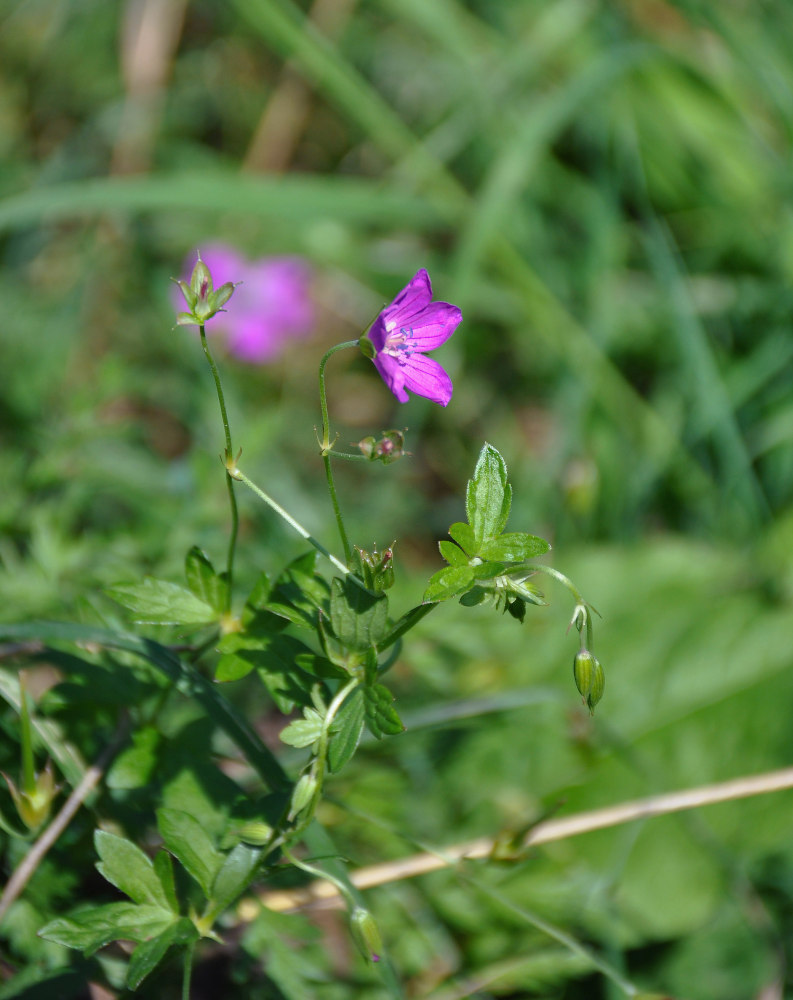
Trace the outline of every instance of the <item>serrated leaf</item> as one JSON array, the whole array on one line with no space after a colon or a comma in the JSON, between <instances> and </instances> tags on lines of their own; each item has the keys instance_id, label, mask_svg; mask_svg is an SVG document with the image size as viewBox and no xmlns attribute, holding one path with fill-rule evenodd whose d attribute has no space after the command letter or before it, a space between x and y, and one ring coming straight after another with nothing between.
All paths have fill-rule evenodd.
<instances>
[{"instance_id":1,"label":"serrated leaf","mask_svg":"<svg viewBox=\"0 0 793 1000\"><path fill-rule=\"evenodd\" d=\"M404 731L404 726L393 705L393 695L384 685L374 684L363 689L365 715L367 724L371 732L377 739L381 739L384 735L395 735Z\"/></svg>"},{"instance_id":2,"label":"serrated leaf","mask_svg":"<svg viewBox=\"0 0 793 1000\"><path fill-rule=\"evenodd\" d=\"M354 754L360 741L363 730L365 719L364 698L362 690L358 688L350 695L334 721L328 756L330 770L335 773L341 770Z\"/></svg>"},{"instance_id":3,"label":"serrated leaf","mask_svg":"<svg viewBox=\"0 0 793 1000\"><path fill-rule=\"evenodd\" d=\"M262 855L261 849L251 847L244 844L239 844L229 853L217 874L213 885L210 903L212 910L218 914L227 908L245 889L251 882Z\"/></svg>"},{"instance_id":4,"label":"serrated leaf","mask_svg":"<svg viewBox=\"0 0 793 1000\"><path fill-rule=\"evenodd\" d=\"M475 469L473 477L468 484L466 496L466 513L476 541L476 555L484 542L498 537L504 529L507 521L511 504L511 487L508 481L506 463L498 451L491 445L486 443L481 450Z\"/></svg>"},{"instance_id":5,"label":"serrated leaf","mask_svg":"<svg viewBox=\"0 0 793 1000\"><path fill-rule=\"evenodd\" d=\"M443 540L438 543L440 552L445 561L452 566L468 565L469 559L459 546L451 542Z\"/></svg>"},{"instance_id":6,"label":"serrated leaf","mask_svg":"<svg viewBox=\"0 0 793 1000\"><path fill-rule=\"evenodd\" d=\"M170 853L174 855L200 886L207 898L217 873L223 863L223 856L215 847L203 824L190 814L176 809L162 808L157 811L157 824L165 846Z\"/></svg>"},{"instance_id":7,"label":"serrated leaf","mask_svg":"<svg viewBox=\"0 0 793 1000\"><path fill-rule=\"evenodd\" d=\"M304 718L292 721L281 731L280 736L281 741L288 745L298 748L310 746L319 738L323 727L323 719L313 708L304 708Z\"/></svg>"},{"instance_id":8,"label":"serrated leaf","mask_svg":"<svg viewBox=\"0 0 793 1000\"><path fill-rule=\"evenodd\" d=\"M170 903L154 870L153 863L146 854L131 841L103 830L96 830L94 837L94 843L101 860L96 866L99 872L110 882L136 902L170 909Z\"/></svg>"},{"instance_id":9,"label":"serrated leaf","mask_svg":"<svg viewBox=\"0 0 793 1000\"><path fill-rule=\"evenodd\" d=\"M474 557L477 553L477 544L472 527L464 522L454 522L449 529L449 535L453 538L469 557Z\"/></svg>"},{"instance_id":10,"label":"serrated leaf","mask_svg":"<svg viewBox=\"0 0 793 1000\"><path fill-rule=\"evenodd\" d=\"M437 572L431 577L423 597L424 602L438 602L458 595L464 592L473 585L475 578L474 569L468 566L451 566Z\"/></svg>"},{"instance_id":11,"label":"serrated leaf","mask_svg":"<svg viewBox=\"0 0 793 1000\"><path fill-rule=\"evenodd\" d=\"M176 891L172 859L170 854L165 850L160 849L157 853L154 858L153 864L155 872L163 888L164 894L170 905L171 909L175 914L179 914L179 903Z\"/></svg>"},{"instance_id":12,"label":"serrated leaf","mask_svg":"<svg viewBox=\"0 0 793 1000\"><path fill-rule=\"evenodd\" d=\"M520 562L543 554L550 550L550 544L545 540L537 536L520 532L503 534L499 537L483 544L478 552L481 558L494 561L515 562Z\"/></svg>"},{"instance_id":13,"label":"serrated leaf","mask_svg":"<svg viewBox=\"0 0 793 1000\"><path fill-rule=\"evenodd\" d=\"M206 625L217 621L218 615L212 607L189 590L177 584L148 577L140 584L110 587L106 592L110 597L133 612L137 622L145 624Z\"/></svg>"},{"instance_id":14,"label":"serrated leaf","mask_svg":"<svg viewBox=\"0 0 793 1000\"><path fill-rule=\"evenodd\" d=\"M80 950L89 956L108 943L117 940L145 941L166 929L174 920L173 913L160 907L123 902L118 902L87 908L49 922L37 932L41 937L68 947Z\"/></svg>"},{"instance_id":15,"label":"serrated leaf","mask_svg":"<svg viewBox=\"0 0 793 1000\"><path fill-rule=\"evenodd\" d=\"M142 943L133 951L127 970L127 986L134 991L141 983L161 962L171 947L196 941L200 935L192 921L186 918L180 918L155 937Z\"/></svg>"},{"instance_id":16,"label":"serrated leaf","mask_svg":"<svg viewBox=\"0 0 793 1000\"><path fill-rule=\"evenodd\" d=\"M159 731L155 727L147 726L135 731L132 736L132 746L126 747L116 758L106 775L106 783L109 788L129 790L142 787L148 783L159 760L158 750L161 738Z\"/></svg>"},{"instance_id":17,"label":"serrated leaf","mask_svg":"<svg viewBox=\"0 0 793 1000\"><path fill-rule=\"evenodd\" d=\"M335 636L345 649L355 652L362 652L378 643L387 632L388 602L385 594L375 594L364 589L348 579L342 581L336 577L332 582L330 605L331 627Z\"/></svg>"},{"instance_id":18,"label":"serrated leaf","mask_svg":"<svg viewBox=\"0 0 793 1000\"><path fill-rule=\"evenodd\" d=\"M225 612L228 593L228 581L225 574L217 574L208 556L198 546L194 546L188 551L185 561L185 573L188 586L195 596L214 609L218 616Z\"/></svg>"}]
</instances>

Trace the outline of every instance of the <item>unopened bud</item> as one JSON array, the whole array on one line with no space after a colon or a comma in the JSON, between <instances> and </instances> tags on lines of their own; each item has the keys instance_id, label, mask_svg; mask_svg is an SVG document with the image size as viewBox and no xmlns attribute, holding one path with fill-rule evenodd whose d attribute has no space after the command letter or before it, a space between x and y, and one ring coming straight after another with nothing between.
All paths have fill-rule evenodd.
<instances>
[{"instance_id":1,"label":"unopened bud","mask_svg":"<svg viewBox=\"0 0 793 1000\"><path fill-rule=\"evenodd\" d=\"M290 805L289 818L291 820L295 818L302 810L308 806L312 799L317 788L317 782L315 777L309 773L301 776L294 788Z\"/></svg>"},{"instance_id":2,"label":"unopened bud","mask_svg":"<svg viewBox=\"0 0 793 1000\"><path fill-rule=\"evenodd\" d=\"M579 651L574 660L573 670L576 686L590 712L594 714L594 709L603 696L605 681L604 671L599 661L589 650L585 649Z\"/></svg>"},{"instance_id":3,"label":"unopened bud","mask_svg":"<svg viewBox=\"0 0 793 1000\"><path fill-rule=\"evenodd\" d=\"M393 544L381 552L374 548L371 553L355 546L362 577L367 588L378 593L390 588L394 582L393 553Z\"/></svg>"},{"instance_id":4,"label":"unopened bud","mask_svg":"<svg viewBox=\"0 0 793 1000\"><path fill-rule=\"evenodd\" d=\"M177 317L177 325L202 325L220 311L233 294L237 284L228 281L215 291L209 267L199 257L193 269L189 284L182 280L172 279L178 285L190 311L179 313Z\"/></svg>"},{"instance_id":5,"label":"unopened bud","mask_svg":"<svg viewBox=\"0 0 793 1000\"><path fill-rule=\"evenodd\" d=\"M8 785L11 796L18 815L28 829L34 831L43 825L50 816L52 800L57 796L59 789L56 785L51 765L49 761L44 770L35 776L34 782L29 789L19 789L10 777L3 775Z\"/></svg>"},{"instance_id":6,"label":"unopened bud","mask_svg":"<svg viewBox=\"0 0 793 1000\"><path fill-rule=\"evenodd\" d=\"M370 435L358 442L357 446L365 457L371 461L380 461L384 464L389 464L410 453L404 450L405 432L394 429L382 431L379 438Z\"/></svg>"},{"instance_id":7,"label":"unopened bud","mask_svg":"<svg viewBox=\"0 0 793 1000\"><path fill-rule=\"evenodd\" d=\"M369 911L361 907L356 907L351 914L350 923L353 938L362 955L367 961L378 962L382 951L382 940L374 918Z\"/></svg>"},{"instance_id":8,"label":"unopened bud","mask_svg":"<svg viewBox=\"0 0 793 1000\"><path fill-rule=\"evenodd\" d=\"M237 836L244 842L252 845L259 846L265 845L272 837L274 832L272 827L266 823L261 821L250 821L243 824L236 829Z\"/></svg>"}]
</instances>

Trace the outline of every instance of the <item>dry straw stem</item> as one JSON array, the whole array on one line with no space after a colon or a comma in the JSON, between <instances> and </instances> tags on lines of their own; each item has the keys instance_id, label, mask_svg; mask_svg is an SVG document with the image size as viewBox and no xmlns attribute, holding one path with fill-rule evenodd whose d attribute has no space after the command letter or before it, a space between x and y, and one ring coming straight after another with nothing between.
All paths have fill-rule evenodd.
<instances>
[{"instance_id":1,"label":"dry straw stem","mask_svg":"<svg viewBox=\"0 0 793 1000\"><path fill-rule=\"evenodd\" d=\"M604 808L541 822L532 828L522 841L522 848L558 841L582 834L642 819L793 788L793 767L763 774L640 799ZM362 868L350 873L351 882L359 889L366 889L450 867L463 860L487 858L493 853L496 843L493 838L480 838L458 844L436 852L424 852L399 860ZM263 892L258 897L259 902L270 910L288 912L309 908L330 908L344 905L335 887L328 881L316 881L303 888ZM253 919L259 908L249 900L240 905L239 915L242 920Z\"/></svg>"}]
</instances>

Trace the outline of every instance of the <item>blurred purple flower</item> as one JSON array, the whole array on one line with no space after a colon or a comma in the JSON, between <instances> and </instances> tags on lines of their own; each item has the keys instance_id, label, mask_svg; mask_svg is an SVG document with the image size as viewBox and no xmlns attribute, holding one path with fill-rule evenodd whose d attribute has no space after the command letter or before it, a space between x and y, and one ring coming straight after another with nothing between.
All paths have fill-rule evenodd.
<instances>
[{"instance_id":1,"label":"blurred purple flower","mask_svg":"<svg viewBox=\"0 0 793 1000\"><path fill-rule=\"evenodd\" d=\"M409 283L379 315L366 335L376 351L373 361L386 384L400 402L405 403L409 399L406 389L444 406L448 405L453 391L452 381L446 372L437 362L425 356L425 352L440 346L452 335L462 319L461 309L445 302L432 302L432 290L428 272L421 268Z\"/></svg>"},{"instance_id":2,"label":"blurred purple flower","mask_svg":"<svg viewBox=\"0 0 793 1000\"><path fill-rule=\"evenodd\" d=\"M215 288L226 282L240 282L225 312L219 312L206 323L207 333L225 335L230 353L244 361L258 363L270 361L280 353L289 341L305 337L310 333L314 322L314 308L310 293L312 269L304 259L297 257L264 257L249 261L233 247L218 242L201 249L201 257L210 270ZM186 268L188 274L194 262L191 258Z\"/></svg>"}]
</instances>

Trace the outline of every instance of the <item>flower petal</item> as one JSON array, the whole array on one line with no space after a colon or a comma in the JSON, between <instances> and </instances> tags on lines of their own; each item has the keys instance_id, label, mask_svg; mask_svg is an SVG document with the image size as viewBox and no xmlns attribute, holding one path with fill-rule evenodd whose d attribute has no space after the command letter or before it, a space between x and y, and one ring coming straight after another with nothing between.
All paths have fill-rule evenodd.
<instances>
[{"instance_id":1,"label":"flower petal","mask_svg":"<svg viewBox=\"0 0 793 1000\"><path fill-rule=\"evenodd\" d=\"M374 358L374 364L387 386L401 403L407 403L409 398L404 388L406 370L395 358L385 354L380 354Z\"/></svg>"},{"instance_id":2,"label":"flower petal","mask_svg":"<svg viewBox=\"0 0 793 1000\"><path fill-rule=\"evenodd\" d=\"M451 379L442 366L432 359L420 353L412 355L402 369L404 386L411 391L443 406L447 406L452 397L453 387Z\"/></svg>"},{"instance_id":3,"label":"flower petal","mask_svg":"<svg viewBox=\"0 0 793 1000\"><path fill-rule=\"evenodd\" d=\"M431 283L427 270L422 268L416 274L389 305L380 314L384 321L386 327L389 331L399 327L412 325L410 321L426 307L430 304L432 295Z\"/></svg>"},{"instance_id":4,"label":"flower petal","mask_svg":"<svg viewBox=\"0 0 793 1000\"><path fill-rule=\"evenodd\" d=\"M415 342L418 351L425 352L438 347L451 337L462 319L461 309L446 302L433 302L428 305L412 320L409 328L412 332L410 339Z\"/></svg>"}]
</instances>

